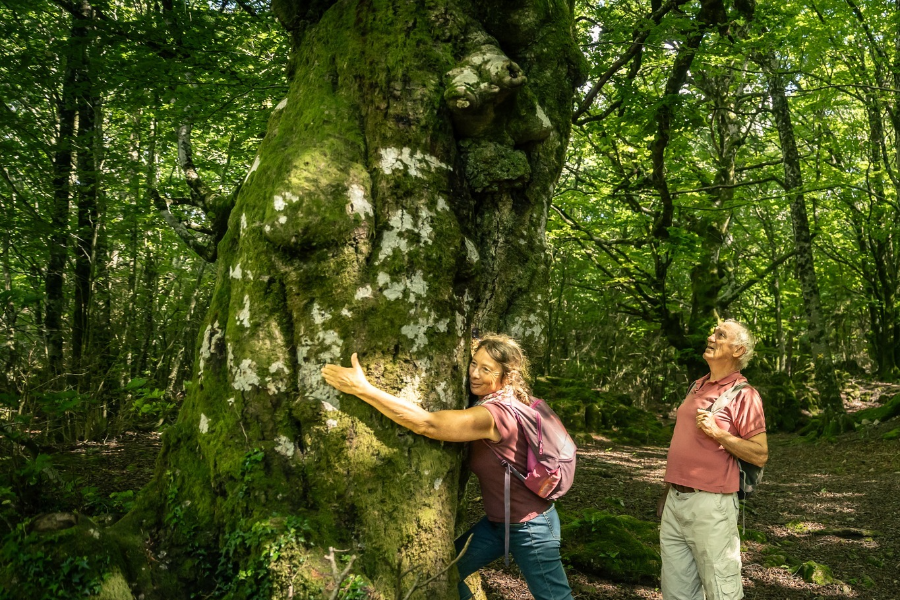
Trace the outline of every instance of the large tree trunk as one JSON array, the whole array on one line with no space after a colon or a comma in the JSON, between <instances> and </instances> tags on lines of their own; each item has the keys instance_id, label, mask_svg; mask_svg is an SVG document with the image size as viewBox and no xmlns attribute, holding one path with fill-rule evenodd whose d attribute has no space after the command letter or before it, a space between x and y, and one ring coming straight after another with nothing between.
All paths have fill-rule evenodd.
<instances>
[{"instance_id":1,"label":"large tree trunk","mask_svg":"<svg viewBox=\"0 0 900 600\"><path fill-rule=\"evenodd\" d=\"M239 596L290 597L319 597L322 588L334 585L324 558L331 546L359 556L351 571L386 599L413 586L415 576L437 575L452 561L461 445L441 443L408 433L353 397L341 396L323 382L319 372L325 362L344 362L356 350L373 383L430 410L465 407L469 328L500 329L520 338L540 361L546 269L544 231L550 197L562 165L568 137L574 87L581 77L582 59L572 38L572 8L566 1L469 3L438 0L400 3L384 0L308 4L299 0L276 0L274 9L294 37L290 91L271 117L267 134L238 197L218 253L218 280L198 349L194 385L176 424L167 431L156 479L145 493L143 506L119 527L157 528L156 544L168 550L165 561L185 597L191 589L224 586ZM455 598L455 577L451 569L412 597ZM227 549L216 573L202 569L198 550L217 552ZM288 532L298 517L310 526L303 542ZM278 557L254 558L265 544L279 544ZM236 576L238 567L252 572L255 564L262 570L249 578Z\"/></svg>"},{"instance_id":2,"label":"large tree trunk","mask_svg":"<svg viewBox=\"0 0 900 600\"><path fill-rule=\"evenodd\" d=\"M786 191L791 202L791 212L796 252L797 273L801 286L808 327L807 335L810 343L815 372L816 385L820 398L820 407L829 412L843 414L844 410L835 374L814 265L812 242L805 202L801 169L783 77L779 72L774 59L769 59L768 83L773 115L778 131L782 149Z\"/></svg>"},{"instance_id":3,"label":"large tree trunk","mask_svg":"<svg viewBox=\"0 0 900 600\"><path fill-rule=\"evenodd\" d=\"M199 267L193 292L185 315L183 328L176 337L177 349L169 370L169 374L166 386L166 398L175 398L179 392L175 387L184 380L185 354L190 347L190 340L196 335L195 316L199 298L203 289L202 284L207 265L204 261Z\"/></svg>"}]
</instances>

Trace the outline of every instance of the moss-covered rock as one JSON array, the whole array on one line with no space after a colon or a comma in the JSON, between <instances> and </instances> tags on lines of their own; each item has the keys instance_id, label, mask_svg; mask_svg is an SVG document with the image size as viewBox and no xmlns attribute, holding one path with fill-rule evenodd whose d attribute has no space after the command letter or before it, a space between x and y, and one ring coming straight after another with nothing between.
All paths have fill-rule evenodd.
<instances>
[{"instance_id":1,"label":"moss-covered rock","mask_svg":"<svg viewBox=\"0 0 900 600\"><path fill-rule=\"evenodd\" d=\"M54 598L79 598L96 597L106 600L132 600L131 588L164 590L170 587L166 573L155 573L150 570L144 538L101 526L87 517L80 516L75 526L53 531L30 531L24 522L14 531L5 537L0 552L0 599L42 598L51 589Z\"/></svg>"},{"instance_id":2,"label":"moss-covered rock","mask_svg":"<svg viewBox=\"0 0 900 600\"><path fill-rule=\"evenodd\" d=\"M751 541L759 543L767 543L767 537L765 533L760 531L747 528L740 528L740 536L741 540L746 541Z\"/></svg>"},{"instance_id":3,"label":"moss-covered rock","mask_svg":"<svg viewBox=\"0 0 900 600\"><path fill-rule=\"evenodd\" d=\"M134 600L134 596L127 581L121 572L117 569L113 569L108 576L103 582L99 591L95 596L96 600Z\"/></svg>"},{"instance_id":4,"label":"moss-covered rock","mask_svg":"<svg viewBox=\"0 0 900 600\"><path fill-rule=\"evenodd\" d=\"M882 440L888 441L900 439L900 426L882 435Z\"/></svg>"},{"instance_id":5,"label":"moss-covered rock","mask_svg":"<svg viewBox=\"0 0 900 600\"><path fill-rule=\"evenodd\" d=\"M873 422L877 421L882 422L900 416L900 393L896 393L885 402L879 406L874 407L858 411L853 416L856 421L860 423L864 421Z\"/></svg>"},{"instance_id":6,"label":"moss-covered rock","mask_svg":"<svg viewBox=\"0 0 900 600\"><path fill-rule=\"evenodd\" d=\"M659 531L657 523L644 521L625 515L618 515L593 509L577 512L562 512L562 559L581 571L617 581L632 582L648 581L658 578L661 566L658 541Z\"/></svg>"},{"instance_id":7,"label":"moss-covered rock","mask_svg":"<svg viewBox=\"0 0 900 600\"><path fill-rule=\"evenodd\" d=\"M835 582L831 569L826 565L818 563L814 561L808 561L801 564L794 572L805 581L819 585L829 585Z\"/></svg>"},{"instance_id":8,"label":"moss-covered rock","mask_svg":"<svg viewBox=\"0 0 900 600\"><path fill-rule=\"evenodd\" d=\"M787 568L793 571L799 567L802 562L789 553L784 547L786 545L784 540L778 544L765 546L762 551L764 556L763 563L765 567L782 567Z\"/></svg>"}]
</instances>

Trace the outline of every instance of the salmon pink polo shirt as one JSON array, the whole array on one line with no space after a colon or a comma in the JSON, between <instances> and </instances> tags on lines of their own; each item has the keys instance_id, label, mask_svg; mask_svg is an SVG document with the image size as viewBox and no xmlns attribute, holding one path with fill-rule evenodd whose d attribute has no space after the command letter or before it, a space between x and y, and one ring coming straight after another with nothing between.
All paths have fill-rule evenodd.
<instances>
[{"instance_id":1,"label":"salmon pink polo shirt","mask_svg":"<svg viewBox=\"0 0 900 600\"><path fill-rule=\"evenodd\" d=\"M719 444L700 430L696 424L697 409L708 409L721 395L735 384L747 380L739 372L735 372L717 381L709 381L709 374L695 382L694 388L677 410L674 434L669 448L664 481L712 493L732 493L739 491L739 467L736 459ZM743 388L729 404L715 415L718 426L733 435L747 440L766 431L763 407L760 396L754 388L748 386Z\"/></svg>"}]
</instances>

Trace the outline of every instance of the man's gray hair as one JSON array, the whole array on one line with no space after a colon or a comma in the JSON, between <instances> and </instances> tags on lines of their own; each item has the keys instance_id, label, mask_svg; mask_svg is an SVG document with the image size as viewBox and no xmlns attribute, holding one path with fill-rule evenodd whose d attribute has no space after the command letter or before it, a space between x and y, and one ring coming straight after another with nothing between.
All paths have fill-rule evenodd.
<instances>
[{"instance_id":1,"label":"man's gray hair","mask_svg":"<svg viewBox=\"0 0 900 600\"><path fill-rule=\"evenodd\" d=\"M755 350L756 339L747 326L741 322L733 319L727 319L722 323L730 323L735 325L737 329L736 339L733 343L734 346L740 346L744 348L744 353L738 359L738 366L742 371L749 363L755 354Z\"/></svg>"}]
</instances>

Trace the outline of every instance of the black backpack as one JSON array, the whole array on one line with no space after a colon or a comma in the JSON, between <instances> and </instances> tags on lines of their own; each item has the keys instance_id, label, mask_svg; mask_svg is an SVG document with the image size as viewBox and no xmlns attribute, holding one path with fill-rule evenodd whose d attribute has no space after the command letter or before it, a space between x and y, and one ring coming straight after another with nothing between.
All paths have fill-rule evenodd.
<instances>
[{"instance_id":1,"label":"black backpack","mask_svg":"<svg viewBox=\"0 0 900 600\"><path fill-rule=\"evenodd\" d=\"M753 464L738 458L734 457L738 463L740 474L738 497L741 501L751 497L762 479L764 468ZM725 408L737 395L741 390L749 385L746 381L735 384L716 399L713 403L707 410L714 414ZM692 392L695 384L692 384L689 390L688 395Z\"/></svg>"}]
</instances>

